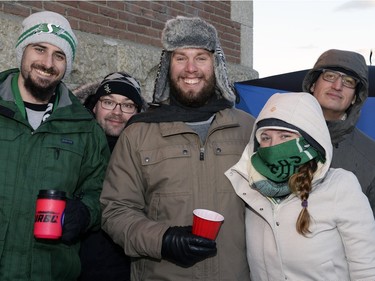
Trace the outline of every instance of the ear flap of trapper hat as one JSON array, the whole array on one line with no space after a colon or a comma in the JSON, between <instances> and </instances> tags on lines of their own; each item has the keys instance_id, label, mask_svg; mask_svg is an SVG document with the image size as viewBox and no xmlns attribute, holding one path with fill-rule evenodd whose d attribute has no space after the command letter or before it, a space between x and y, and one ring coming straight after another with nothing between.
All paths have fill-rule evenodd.
<instances>
[{"instance_id":1,"label":"ear flap of trapper hat","mask_svg":"<svg viewBox=\"0 0 375 281\"><path fill-rule=\"evenodd\" d=\"M227 70L224 53L220 45L218 45L216 49L214 54L215 58L215 64L214 69L216 81L216 85L220 92L222 96L222 97L231 102L233 102L236 100L236 96L230 84L227 72Z\"/></svg>"},{"instance_id":2,"label":"ear flap of trapper hat","mask_svg":"<svg viewBox=\"0 0 375 281\"><path fill-rule=\"evenodd\" d=\"M168 51L163 50L161 56L158 68L158 72L155 81L153 99L153 103L160 103L169 99L169 91L170 90L169 85L169 67L171 59L171 52L166 52Z\"/></svg>"}]
</instances>

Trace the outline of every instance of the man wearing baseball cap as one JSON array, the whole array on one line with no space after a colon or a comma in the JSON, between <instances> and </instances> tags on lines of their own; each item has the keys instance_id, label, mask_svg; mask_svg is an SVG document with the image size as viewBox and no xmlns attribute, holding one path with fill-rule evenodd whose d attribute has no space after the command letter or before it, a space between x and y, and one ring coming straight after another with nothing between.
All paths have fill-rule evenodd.
<instances>
[{"instance_id":1,"label":"man wearing baseball cap","mask_svg":"<svg viewBox=\"0 0 375 281\"><path fill-rule=\"evenodd\" d=\"M109 151L104 133L93 117L63 83L62 78L71 72L77 45L77 40L67 20L62 16L53 12L43 11L31 15L22 22L22 30L16 45L16 52L19 68L5 71L0 74L0 206L0 280L65 280L76 280L80 272L79 251L81 235L90 229L98 228L100 223L100 212L99 197L109 156ZM33 234L35 208L38 191L44 189L60 190L66 193L66 206L64 215L61 219L62 226L62 237L57 239L36 239Z\"/></svg>"}]
</instances>

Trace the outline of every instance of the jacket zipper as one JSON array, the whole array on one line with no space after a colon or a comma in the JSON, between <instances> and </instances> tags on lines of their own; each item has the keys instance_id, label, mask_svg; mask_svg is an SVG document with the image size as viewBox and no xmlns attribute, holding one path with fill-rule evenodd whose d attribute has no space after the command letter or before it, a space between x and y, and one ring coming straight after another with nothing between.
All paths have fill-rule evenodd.
<instances>
[{"instance_id":1,"label":"jacket zipper","mask_svg":"<svg viewBox=\"0 0 375 281\"><path fill-rule=\"evenodd\" d=\"M205 150L204 147L201 147L200 150L200 158L199 156L200 161L203 161L204 159Z\"/></svg>"}]
</instances>

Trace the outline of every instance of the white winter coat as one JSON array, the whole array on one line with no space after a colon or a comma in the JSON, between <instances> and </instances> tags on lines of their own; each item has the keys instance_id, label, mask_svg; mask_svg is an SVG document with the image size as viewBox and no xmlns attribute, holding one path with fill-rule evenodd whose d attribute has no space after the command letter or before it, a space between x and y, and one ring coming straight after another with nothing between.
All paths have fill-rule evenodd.
<instances>
[{"instance_id":1,"label":"white winter coat","mask_svg":"<svg viewBox=\"0 0 375 281\"><path fill-rule=\"evenodd\" d=\"M231 182L236 192L248 205L246 216L246 229L247 251L251 274L251 279L257 281L278 281L282 280L295 281L343 281L350 280L375 281L375 224L372 212L367 198L362 192L358 181L354 174L346 170L329 168L332 157L332 146L328 130L318 102L312 95L303 93L291 93L287 94L276 94L271 97L257 118L256 123L263 119L270 118L277 118L294 125L303 130L316 140L325 149L327 161L314 174L313 187L308 200L308 210L312 219L310 226L311 233L306 238L296 232L296 221L301 209L301 200L293 194L276 206L256 190L251 188L253 178L248 176L248 165L251 165L250 158L254 150L255 126L250 140L239 162L227 171L226 175Z\"/></svg>"}]
</instances>

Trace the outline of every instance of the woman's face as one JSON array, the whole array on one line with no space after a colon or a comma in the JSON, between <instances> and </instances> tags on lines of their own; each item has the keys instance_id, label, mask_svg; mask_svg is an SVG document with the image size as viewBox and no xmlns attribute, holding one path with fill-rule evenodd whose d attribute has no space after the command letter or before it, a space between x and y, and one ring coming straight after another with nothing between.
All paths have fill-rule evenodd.
<instances>
[{"instance_id":1,"label":"woman's face","mask_svg":"<svg viewBox=\"0 0 375 281\"><path fill-rule=\"evenodd\" d=\"M300 134L293 132L284 130L280 130L270 129L269 130L265 130L261 133L259 143L260 141L260 147L268 147L283 143L290 140L295 139L300 137Z\"/></svg>"}]
</instances>

